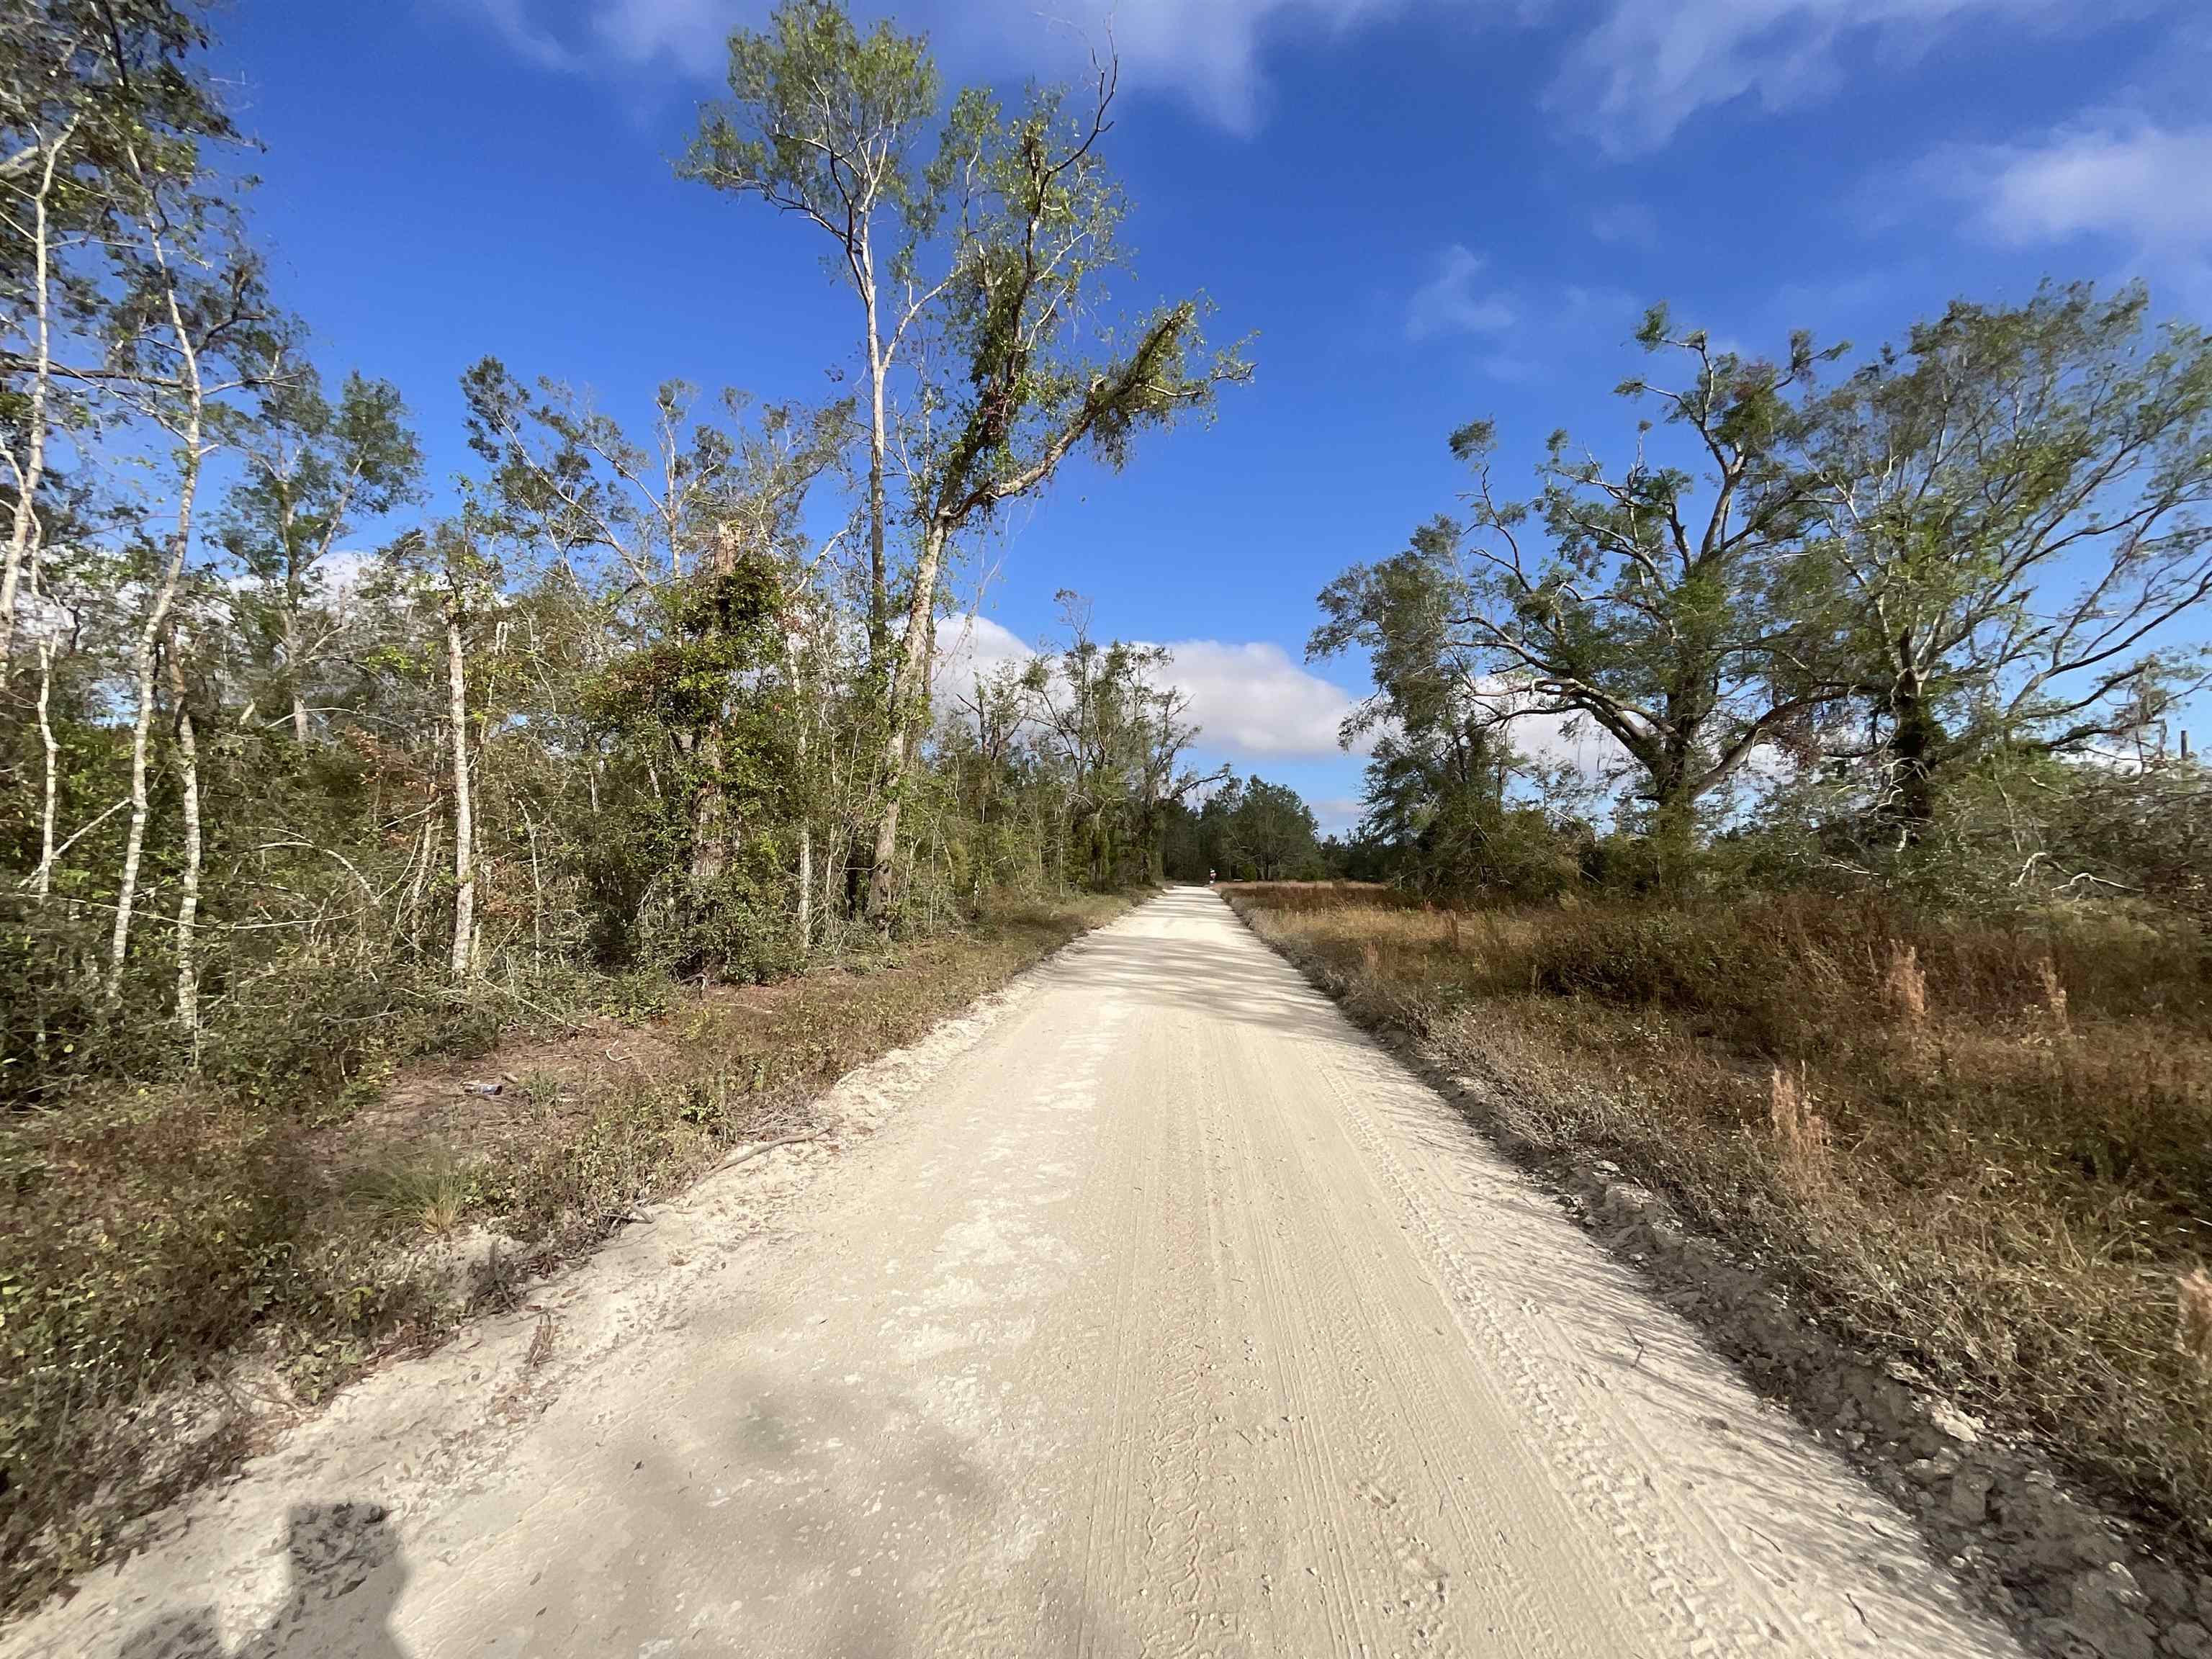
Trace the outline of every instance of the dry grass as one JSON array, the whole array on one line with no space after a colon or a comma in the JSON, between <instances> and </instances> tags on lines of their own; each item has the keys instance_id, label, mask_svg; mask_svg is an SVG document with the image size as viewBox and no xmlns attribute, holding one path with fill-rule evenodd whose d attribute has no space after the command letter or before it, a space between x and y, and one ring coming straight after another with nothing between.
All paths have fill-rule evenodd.
<instances>
[{"instance_id":1,"label":"dry grass","mask_svg":"<svg viewBox=\"0 0 2212 1659\"><path fill-rule=\"evenodd\" d=\"M244 1417L205 1390L250 1351L276 1364L301 1403L313 1403L382 1356L440 1341L462 1312L417 1246L467 1224L483 1223L530 1247L538 1268L592 1245L648 1203L726 1158L731 1145L803 1120L811 1097L845 1070L902 1044L1121 908L1115 899L1001 908L976 927L768 986L686 994L631 1027L602 1020L566 1036L523 1034L488 1057L418 1066L332 1121L323 1102L283 1112L251 1099L179 1088L77 1100L66 1110L0 1121L0 1612L52 1589L113 1553L136 1519L242 1452ZM187 1447L157 1406L189 1398L197 1419ZM502 1079L498 1096L464 1094L463 1079Z\"/></svg>"},{"instance_id":2,"label":"dry grass","mask_svg":"<svg viewBox=\"0 0 2212 1659\"><path fill-rule=\"evenodd\" d=\"M1873 901L1790 895L1700 908L1627 904L1436 914L1336 888L1244 887L1231 896L1248 921L1365 1018L1422 1033L1453 1063L1488 1066L1508 1081L1516 1128L1560 1158L1613 1161L1762 1264L1868 1350L1911 1359L1992 1419L2034 1433L2097 1488L2212 1540L2212 951L2194 927L2168 920L2083 913L2007 924L1915 918Z\"/></svg>"}]
</instances>

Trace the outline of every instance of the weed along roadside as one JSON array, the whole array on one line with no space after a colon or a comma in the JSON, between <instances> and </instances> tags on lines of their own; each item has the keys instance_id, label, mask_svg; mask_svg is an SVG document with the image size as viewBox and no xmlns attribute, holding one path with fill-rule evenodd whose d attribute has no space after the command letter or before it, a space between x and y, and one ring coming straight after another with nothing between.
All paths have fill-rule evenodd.
<instances>
[{"instance_id":1,"label":"weed along roadside","mask_svg":"<svg viewBox=\"0 0 2212 1659\"><path fill-rule=\"evenodd\" d=\"M2016 1625L2058 1652L2083 1639L2098 1653L2190 1652L2212 1620L2203 1588L2212 1528L2212 1396L2200 1224L2211 1189L2212 1031L2194 939L2088 914L2015 923L1932 921L1884 902L1794 894L1728 903L1638 900L1448 910L1357 884L1249 884L1226 890L1243 921L1457 1099L1486 1133L1559 1188L1589 1227L1656 1279L1663 1296L1915 1514L1934 1546Z\"/></svg>"},{"instance_id":2,"label":"weed along roadside","mask_svg":"<svg viewBox=\"0 0 2212 1659\"><path fill-rule=\"evenodd\" d=\"M69 1113L12 1118L0 1131L3 1381L0 1607L18 1608L130 1545L139 1519L223 1470L373 1365L438 1346L471 1315L513 1304L520 1287L572 1260L706 1172L817 1131L811 1104L841 1074L907 1043L1126 907L1117 897L994 906L973 928L866 952L776 984L630 994L617 1010L511 1030L474 1057L447 1055L404 1068L379 1091L295 1116L182 1085L76 1102Z\"/></svg>"}]
</instances>

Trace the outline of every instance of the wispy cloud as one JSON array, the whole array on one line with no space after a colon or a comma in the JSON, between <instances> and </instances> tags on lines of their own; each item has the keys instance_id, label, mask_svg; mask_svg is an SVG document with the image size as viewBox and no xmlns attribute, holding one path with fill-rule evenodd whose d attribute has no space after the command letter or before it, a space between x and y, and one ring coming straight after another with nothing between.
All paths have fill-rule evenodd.
<instances>
[{"instance_id":1,"label":"wispy cloud","mask_svg":"<svg viewBox=\"0 0 2212 1659\"><path fill-rule=\"evenodd\" d=\"M2142 247L2167 252L2200 252L2212 247L2212 124L2164 128L2136 115L2090 119L2024 144L1949 150L1938 155L1929 169L1951 192L1976 198L1979 222L1990 234L2018 246L2095 234L2123 237Z\"/></svg>"},{"instance_id":2,"label":"wispy cloud","mask_svg":"<svg viewBox=\"0 0 2212 1659\"><path fill-rule=\"evenodd\" d=\"M1549 23L1558 30L1561 66L1546 99L1554 113L1618 153L1656 149L1705 107L1748 96L1770 111L1793 109L1830 96L1843 81L1844 52L1871 40L1890 61L1944 47L1967 25L2094 25L2113 12L2084 0L1607 0L1589 8L1560 0L1065 0L1044 9L1035 0L911 0L898 9L902 23L927 30L962 72L1058 74L1081 66L1088 49L1112 45L1130 88L1176 94L1231 131L1254 131L1266 112L1267 50L1299 35L1332 39L1389 16L1422 11L1470 26L1519 28ZM769 0L458 0L477 9L514 52L545 69L588 73L656 70L702 80L720 75L728 32L765 17ZM2196 0L2134 0L2134 9L2186 14Z\"/></svg>"},{"instance_id":3,"label":"wispy cloud","mask_svg":"<svg viewBox=\"0 0 2212 1659\"><path fill-rule=\"evenodd\" d=\"M1771 112L1823 101L1841 85L1843 49L1871 40L1891 61L1919 55L1947 43L1954 27L1971 22L2047 23L2087 21L2099 15L2081 0L1613 0L1598 22L1573 44L1547 99L1550 106L1617 153L1660 147L1702 108L1747 96Z\"/></svg>"},{"instance_id":4,"label":"wispy cloud","mask_svg":"<svg viewBox=\"0 0 2212 1659\"><path fill-rule=\"evenodd\" d=\"M732 31L744 25L758 25L768 7L739 0L599 0L589 27L598 41L625 64L638 65L664 62L694 74L718 73L725 63L726 42Z\"/></svg>"},{"instance_id":5,"label":"wispy cloud","mask_svg":"<svg viewBox=\"0 0 2212 1659\"><path fill-rule=\"evenodd\" d=\"M2136 111L2096 113L2013 144L1947 147L1930 155L1918 168L1918 180L1929 196L1966 207L1972 226L1990 240L2016 248L2086 240L2108 245L2130 273L2172 283L2194 300L2212 299L2212 196L2204 181L2212 177L2212 123L2162 124Z\"/></svg>"},{"instance_id":6,"label":"wispy cloud","mask_svg":"<svg viewBox=\"0 0 2212 1659\"><path fill-rule=\"evenodd\" d=\"M532 11L529 0L473 0L494 33L511 51L534 66L549 70L574 73L586 67L586 61L542 24Z\"/></svg>"},{"instance_id":7,"label":"wispy cloud","mask_svg":"<svg viewBox=\"0 0 2212 1659\"><path fill-rule=\"evenodd\" d=\"M1033 0L921 0L899 9L901 23L928 31L951 60L989 71L1059 72L1081 66L1092 48L1117 54L1127 85L1181 94L1220 125L1242 132L1256 128L1264 100L1263 42L1293 29L1331 37L1370 19L1401 11L1415 0L1070 0L1043 9ZM469 0L486 14L501 37L531 62L556 70L656 67L696 78L718 74L731 30L759 22L769 9L765 0Z\"/></svg>"},{"instance_id":8,"label":"wispy cloud","mask_svg":"<svg viewBox=\"0 0 2212 1659\"><path fill-rule=\"evenodd\" d=\"M1487 264L1484 258L1460 243L1446 246L1434 259L1431 276L1413 292L1407 308L1405 332L1408 340L1419 341L1447 334L1492 332L1510 328L1516 319L1514 307L1503 295L1478 287Z\"/></svg>"}]
</instances>

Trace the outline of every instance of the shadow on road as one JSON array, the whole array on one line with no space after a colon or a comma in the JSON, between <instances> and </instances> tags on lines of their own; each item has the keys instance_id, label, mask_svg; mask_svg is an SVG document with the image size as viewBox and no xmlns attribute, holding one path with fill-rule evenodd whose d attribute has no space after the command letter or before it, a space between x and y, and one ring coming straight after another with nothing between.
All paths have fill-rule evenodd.
<instances>
[{"instance_id":1,"label":"shadow on road","mask_svg":"<svg viewBox=\"0 0 2212 1659\"><path fill-rule=\"evenodd\" d=\"M286 1538L290 1579L289 1595L262 1630L233 1650L225 1649L212 1606L162 1614L137 1632L119 1650L116 1659L319 1659L319 1656L343 1654L356 1659L404 1659L404 1651L389 1631L389 1617L409 1575L383 1508L372 1503L299 1504L290 1513Z\"/></svg>"}]
</instances>

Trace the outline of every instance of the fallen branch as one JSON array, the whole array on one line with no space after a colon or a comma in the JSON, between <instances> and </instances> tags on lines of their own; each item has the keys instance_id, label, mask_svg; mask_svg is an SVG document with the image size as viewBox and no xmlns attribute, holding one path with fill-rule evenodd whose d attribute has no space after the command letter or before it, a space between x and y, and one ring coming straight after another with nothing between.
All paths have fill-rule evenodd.
<instances>
[{"instance_id":1,"label":"fallen branch","mask_svg":"<svg viewBox=\"0 0 2212 1659\"><path fill-rule=\"evenodd\" d=\"M718 1165L714 1173L720 1173L736 1167L777 1147L818 1139L829 1132L825 1129L818 1129L807 1133L788 1136L764 1142Z\"/></svg>"},{"instance_id":2,"label":"fallen branch","mask_svg":"<svg viewBox=\"0 0 2212 1659\"><path fill-rule=\"evenodd\" d=\"M565 1034L577 1034L586 1030L588 1027L566 1016L554 1012L522 996L509 987L487 976L480 976L472 982L482 984L507 997L525 1009L562 1028Z\"/></svg>"}]
</instances>

